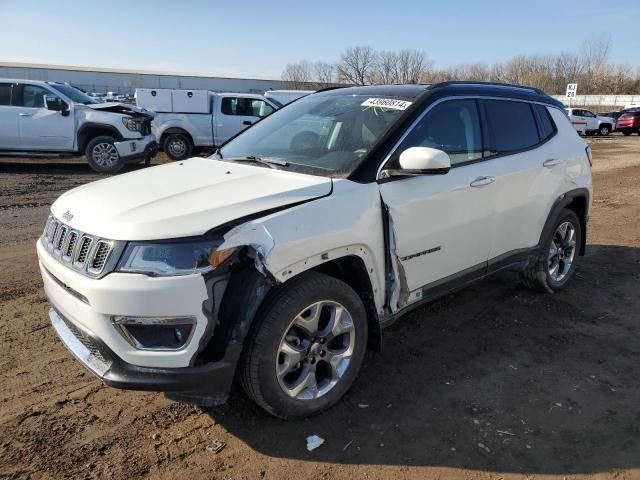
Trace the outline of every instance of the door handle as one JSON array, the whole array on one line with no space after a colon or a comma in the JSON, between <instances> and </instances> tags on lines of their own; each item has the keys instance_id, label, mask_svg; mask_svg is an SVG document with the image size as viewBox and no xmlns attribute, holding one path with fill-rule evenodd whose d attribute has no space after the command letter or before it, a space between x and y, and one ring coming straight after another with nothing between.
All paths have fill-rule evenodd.
<instances>
[{"instance_id":1,"label":"door handle","mask_svg":"<svg viewBox=\"0 0 640 480\"><path fill-rule=\"evenodd\" d=\"M561 162L561 160L553 158L552 158L544 161L543 164L544 167L552 167L560 164Z\"/></svg>"},{"instance_id":2,"label":"door handle","mask_svg":"<svg viewBox=\"0 0 640 480\"><path fill-rule=\"evenodd\" d=\"M470 183L471 188L472 187L481 187L489 185L495 182L495 177L489 176L482 176L484 177L479 177Z\"/></svg>"},{"instance_id":3,"label":"door handle","mask_svg":"<svg viewBox=\"0 0 640 480\"><path fill-rule=\"evenodd\" d=\"M19 116L33 116L33 113L26 113L23 112L19 113Z\"/></svg>"},{"instance_id":4,"label":"door handle","mask_svg":"<svg viewBox=\"0 0 640 480\"><path fill-rule=\"evenodd\" d=\"M245 120L244 122L243 120L243 125L248 125L248 126L252 124L252 122L247 120Z\"/></svg>"}]
</instances>

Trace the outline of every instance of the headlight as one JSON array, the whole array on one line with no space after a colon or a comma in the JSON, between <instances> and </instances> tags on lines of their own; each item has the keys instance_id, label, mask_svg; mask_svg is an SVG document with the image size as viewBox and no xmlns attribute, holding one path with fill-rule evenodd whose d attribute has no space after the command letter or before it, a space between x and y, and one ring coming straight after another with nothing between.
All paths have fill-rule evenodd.
<instances>
[{"instance_id":1,"label":"headlight","mask_svg":"<svg viewBox=\"0 0 640 480\"><path fill-rule=\"evenodd\" d=\"M117 271L135 273L141 273L162 276L172 276L202 273L213 269L221 264L231 256L237 249L227 249L219 251L217 247L222 243L222 239L208 239L210 240L189 241L172 243L138 242L129 243L117 267Z\"/></svg>"},{"instance_id":2,"label":"headlight","mask_svg":"<svg viewBox=\"0 0 640 480\"><path fill-rule=\"evenodd\" d=\"M141 131L142 129L142 120L137 118L127 117L123 117L122 120L123 125L128 129L132 131Z\"/></svg>"}]
</instances>

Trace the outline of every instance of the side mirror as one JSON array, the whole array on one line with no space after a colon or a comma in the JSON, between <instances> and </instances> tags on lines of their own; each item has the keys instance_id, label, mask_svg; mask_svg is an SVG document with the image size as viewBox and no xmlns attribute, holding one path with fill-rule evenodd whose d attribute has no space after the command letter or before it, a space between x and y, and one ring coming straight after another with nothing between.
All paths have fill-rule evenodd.
<instances>
[{"instance_id":1,"label":"side mirror","mask_svg":"<svg viewBox=\"0 0 640 480\"><path fill-rule=\"evenodd\" d=\"M449 155L444 151L428 147L411 147L402 152L399 158L400 169L389 172L392 175L426 175L447 174L451 167L451 163Z\"/></svg>"},{"instance_id":2,"label":"side mirror","mask_svg":"<svg viewBox=\"0 0 640 480\"><path fill-rule=\"evenodd\" d=\"M45 97L45 101L47 109L53 111L59 111L64 116L69 116L69 107L66 102L65 102L58 97L53 95L48 95Z\"/></svg>"}]
</instances>

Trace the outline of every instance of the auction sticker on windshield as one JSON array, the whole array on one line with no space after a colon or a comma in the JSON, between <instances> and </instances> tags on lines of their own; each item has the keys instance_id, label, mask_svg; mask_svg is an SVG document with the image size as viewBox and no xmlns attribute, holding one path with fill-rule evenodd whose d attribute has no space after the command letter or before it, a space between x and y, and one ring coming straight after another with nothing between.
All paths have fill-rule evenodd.
<instances>
[{"instance_id":1,"label":"auction sticker on windshield","mask_svg":"<svg viewBox=\"0 0 640 480\"><path fill-rule=\"evenodd\" d=\"M367 107L377 107L393 109L400 110L405 110L413 103L411 102L402 100L383 98L369 98L360 105Z\"/></svg>"}]
</instances>

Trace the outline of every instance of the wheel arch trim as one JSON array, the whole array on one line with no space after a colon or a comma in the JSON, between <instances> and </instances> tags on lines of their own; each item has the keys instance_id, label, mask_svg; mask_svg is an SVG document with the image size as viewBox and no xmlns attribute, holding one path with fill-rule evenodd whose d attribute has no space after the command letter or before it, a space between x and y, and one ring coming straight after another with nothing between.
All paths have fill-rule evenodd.
<instances>
[{"instance_id":1,"label":"wheel arch trim","mask_svg":"<svg viewBox=\"0 0 640 480\"><path fill-rule=\"evenodd\" d=\"M582 233L581 238L581 243L579 247L579 253L582 257L586 252L587 224L591 194L587 188L578 188L567 192L557 198L554 202L552 206L539 238L538 246L542 248L545 240L549 235L562 210L575 204L577 208L579 202L584 202L584 212L576 211L575 207L570 209L576 213L581 224Z\"/></svg>"}]
</instances>

